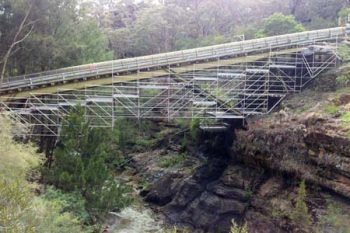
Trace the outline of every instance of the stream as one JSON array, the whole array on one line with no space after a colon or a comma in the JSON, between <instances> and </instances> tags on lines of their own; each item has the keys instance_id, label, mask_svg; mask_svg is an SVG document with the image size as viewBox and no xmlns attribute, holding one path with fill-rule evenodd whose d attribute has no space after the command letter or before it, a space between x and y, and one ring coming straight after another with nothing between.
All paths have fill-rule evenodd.
<instances>
[{"instance_id":1,"label":"stream","mask_svg":"<svg viewBox=\"0 0 350 233\"><path fill-rule=\"evenodd\" d=\"M162 233L163 231L162 226L162 222L154 216L153 212L145 207L132 206L127 208L126 208L120 212L116 213L111 212L109 219L107 223L109 225L108 232L111 233Z\"/></svg>"}]
</instances>

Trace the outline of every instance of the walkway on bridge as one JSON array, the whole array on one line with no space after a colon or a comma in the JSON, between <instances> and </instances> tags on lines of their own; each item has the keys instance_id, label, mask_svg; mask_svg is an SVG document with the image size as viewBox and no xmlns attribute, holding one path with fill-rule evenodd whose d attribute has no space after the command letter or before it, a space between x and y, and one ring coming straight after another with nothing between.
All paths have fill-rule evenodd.
<instances>
[{"instance_id":1,"label":"walkway on bridge","mask_svg":"<svg viewBox=\"0 0 350 233\"><path fill-rule=\"evenodd\" d=\"M80 105L85 108L86 116L94 127L114 127L116 118L121 117L144 119L163 119L170 120L176 118L210 118L218 120L229 119L242 119L248 116L269 113L279 104L288 93L298 92L321 73L336 66L338 60L336 55L338 42L346 37L346 27L320 30L279 36L207 47L142 57L112 61L67 68L35 74L10 78L0 87L0 107L22 122L27 122L33 135L55 136L66 114L73 108Z\"/></svg>"}]
</instances>

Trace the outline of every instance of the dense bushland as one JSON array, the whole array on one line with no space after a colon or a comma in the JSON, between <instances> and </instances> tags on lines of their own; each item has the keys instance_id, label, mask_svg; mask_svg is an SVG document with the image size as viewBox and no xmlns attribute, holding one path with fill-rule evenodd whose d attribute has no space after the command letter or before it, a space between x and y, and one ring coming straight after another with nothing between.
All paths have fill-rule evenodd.
<instances>
[{"instance_id":1,"label":"dense bushland","mask_svg":"<svg viewBox=\"0 0 350 233\"><path fill-rule=\"evenodd\" d=\"M0 5L0 66L1 76L5 77L70 66L107 60L151 54L233 41L242 39L243 33L246 39L265 36L301 31L305 29L315 29L345 25L349 9L349 3L345 0L289 0L285 1L275 0L262 1L244 0L231 1L223 0L205 0L201 1L195 0L186 1L180 0L153 1L115 0L89 0L83 1L47 0L1 0Z\"/></svg>"},{"instance_id":2,"label":"dense bushland","mask_svg":"<svg viewBox=\"0 0 350 233\"><path fill-rule=\"evenodd\" d=\"M12 139L12 125L10 120L1 117L0 120L0 214L0 232L10 233L35 232L40 232L44 233L49 232L55 233L68 232L89 232L89 229L84 227L79 218L69 211L64 210L64 203L55 198L49 200L41 196L35 195L35 190L39 188L37 183L27 181L35 179L37 175L36 169L41 166L42 156L36 152L36 148L34 146L18 143Z\"/></svg>"}]
</instances>

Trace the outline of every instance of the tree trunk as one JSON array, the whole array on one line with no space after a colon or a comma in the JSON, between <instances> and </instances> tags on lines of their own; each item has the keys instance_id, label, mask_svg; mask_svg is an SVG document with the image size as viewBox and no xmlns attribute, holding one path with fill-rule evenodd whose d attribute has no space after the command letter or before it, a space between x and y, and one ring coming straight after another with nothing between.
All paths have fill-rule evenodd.
<instances>
[{"instance_id":1,"label":"tree trunk","mask_svg":"<svg viewBox=\"0 0 350 233\"><path fill-rule=\"evenodd\" d=\"M22 42L28 37L31 32L33 28L33 24L31 30L24 36L20 39L19 40L20 35L26 26L28 26L26 23L30 14L32 7L32 5L30 5L27 11L25 16L22 21L14 37L13 41L10 46L5 55L3 59L3 64L0 77L0 87L2 86L5 76L6 69L8 61L11 55L12 51L15 47L17 45Z\"/></svg>"}]
</instances>

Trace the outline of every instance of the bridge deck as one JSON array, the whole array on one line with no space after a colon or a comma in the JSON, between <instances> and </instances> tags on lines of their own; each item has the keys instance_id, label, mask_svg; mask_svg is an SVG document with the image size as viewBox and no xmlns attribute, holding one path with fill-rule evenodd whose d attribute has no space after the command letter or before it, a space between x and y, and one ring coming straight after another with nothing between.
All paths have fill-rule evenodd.
<instances>
[{"instance_id":1,"label":"bridge deck","mask_svg":"<svg viewBox=\"0 0 350 233\"><path fill-rule=\"evenodd\" d=\"M117 74L125 72L132 72L160 67L165 67L171 65L184 64L194 62L198 62L213 59L237 56L243 56L250 53L262 52L270 49L279 48L279 49L318 41L335 40L346 35L346 28L342 27L326 29L284 35L231 43L205 47L196 49L192 49L141 57L104 62L66 68L56 70L33 74L7 78L2 84L0 88L0 92L12 91L17 92L27 88L32 88L41 87L44 85L55 85L73 81L85 81L89 78L99 77L101 78L106 75ZM95 85L94 81L86 85ZM130 77L125 77L126 81Z\"/></svg>"},{"instance_id":2,"label":"bridge deck","mask_svg":"<svg viewBox=\"0 0 350 233\"><path fill-rule=\"evenodd\" d=\"M59 92L63 92L82 89L89 87L99 86L104 85L110 85L116 83L120 83L139 80L161 77L167 76L170 72L161 69L153 71L144 71L136 73L125 75L120 75L112 77L110 74L109 77L91 79L89 80L81 80L78 82L61 83L53 85L47 85L38 87L35 89L25 90L27 89L20 90L16 90L16 92L9 94L0 94L3 100L8 100L16 98L27 98L33 95L40 95L51 94ZM218 61L210 61L196 64L195 65L189 64L181 66L172 67L171 70L179 74L195 70L203 70L212 68L216 68L218 65ZM234 65L247 62L253 62L258 60L263 59L271 55L270 53L263 53L252 56L242 57L238 57L227 59L220 59L220 66L229 65ZM293 48L289 49L285 49L278 51L274 52L273 55L279 55L293 53L297 52L301 50L301 48Z\"/></svg>"}]
</instances>

